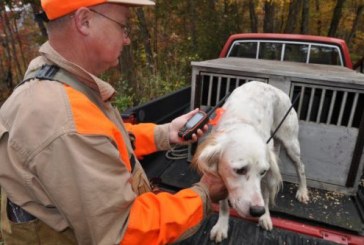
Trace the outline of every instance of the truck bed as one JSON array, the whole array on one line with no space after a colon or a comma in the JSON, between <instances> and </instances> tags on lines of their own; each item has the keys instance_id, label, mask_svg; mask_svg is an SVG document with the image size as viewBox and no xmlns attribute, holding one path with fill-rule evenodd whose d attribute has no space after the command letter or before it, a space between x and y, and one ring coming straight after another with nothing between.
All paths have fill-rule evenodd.
<instances>
[{"instance_id":1,"label":"truck bed","mask_svg":"<svg viewBox=\"0 0 364 245\"><path fill-rule=\"evenodd\" d=\"M364 191L363 182L355 196L350 196L313 188L309 188L311 201L307 204L301 204L295 199L296 185L285 181L282 190L277 194L276 205L270 208L274 229L270 232L264 230L259 227L256 220L240 218L232 209L230 221L229 236L222 244L310 244L347 244L360 245L364 244ZM141 162L152 184L157 185L160 189L175 193L182 188L187 188L199 181L200 176L191 166L187 158L187 147L171 152L159 152L145 157ZM132 108L123 113L124 120L132 120L138 122L146 122L165 123L190 110L190 102L191 88L186 88L144 105ZM188 239L177 244L216 244L209 240L209 234L218 217L218 206L214 205L214 214L205 220L196 234Z\"/></svg>"},{"instance_id":2,"label":"truck bed","mask_svg":"<svg viewBox=\"0 0 364 245\"><path fill-rule=\"evenodd\" d=\"M350 243L348 238L345 234L350 234L354 236L359 236L363 233L364 223L363 214L359 204L364 202L362 198L364 193L362 187L360 190L361 197L346 196L342 194L311 188L309 188L311 201L307 204L300 203L295 199L296 185L291 183L285 182L282 189L277 196L276 205L271 208L271 213L275 228L270 232L264 230L259 227L256 220L252 219L245 219L238 217L234 211L231 212L230 226L229 231L229 238L224 240L222 244L338 244L361 244L359 243ZM144 159L142 163L150 180L161 189L166 191L175 192L181 189L190 187L199 180L200 176L193 168L187 160L187 158L179 159L168 159L165 152L160 152ZM204 221L198 232L193 237L177 244L216 244L209 240L209 233L216 222L218 217L218 208L216 204L214 214ZM311 231L317 228L317 232Z\"/></svg>"}]
</instances>

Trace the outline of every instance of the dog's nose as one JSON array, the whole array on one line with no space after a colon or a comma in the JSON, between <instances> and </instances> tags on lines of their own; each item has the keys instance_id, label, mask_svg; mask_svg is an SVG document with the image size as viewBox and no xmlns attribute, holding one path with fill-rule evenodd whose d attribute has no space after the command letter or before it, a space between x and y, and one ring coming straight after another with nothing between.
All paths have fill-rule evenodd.
<instances>
[{"instance_id":1,"label":"dog's nose","mask_svg":"<svg viewBox=\"0 0 364 245\"><path fill-rule=\"evenodd\" d=\"M251 216L255 217L259 217L263 215L265 212L265 207L263 206L251 206L249 211Z\"/></svg>"}]
</instances>

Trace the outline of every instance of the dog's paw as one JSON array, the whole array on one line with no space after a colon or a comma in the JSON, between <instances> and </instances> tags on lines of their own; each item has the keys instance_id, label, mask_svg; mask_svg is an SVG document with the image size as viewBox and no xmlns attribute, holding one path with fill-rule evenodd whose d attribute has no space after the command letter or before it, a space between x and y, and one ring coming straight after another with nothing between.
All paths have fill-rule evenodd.
<instances>
[{"instance_id":1,"label":"dog's paw","mask_svg":"<svg viewBox=\"0 0 364 245\"><path fill-rule=\"evenodd\" d=\"M222 240L227 238L228 236L228 226L220 223L217 223L212 229L210 233L210 240L213 240L218 243L221 242L222 242Z\"/></svg>"},{"instance_id":2,"label":"dog's paw","mask_svg":"<svg viewBox=\"0 0 364 245\"><path fill-rule=\"evenodd\" d=\"M273 229L273 224L271 218L269 214L265 214L259 218L259 225L264 229L270 231Z\"/></svg>"},{"instance_id":3,"label":"dog's paw","mask_svg":"<svg viewBox=\"0 0 364 245\"><path fill-rule=\"evenodd\" d=\"M309 201L309 197L307 188L299 188L296 194L296 198L299 202L307 204Z\"/></svg>"}]
</instances>

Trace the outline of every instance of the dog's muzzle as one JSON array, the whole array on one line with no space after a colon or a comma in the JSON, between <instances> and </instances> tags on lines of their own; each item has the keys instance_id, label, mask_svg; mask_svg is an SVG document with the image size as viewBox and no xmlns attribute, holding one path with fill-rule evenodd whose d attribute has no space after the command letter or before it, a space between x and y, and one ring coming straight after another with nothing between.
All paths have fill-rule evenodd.
<instances>
[{"instance_id":1,"label":"dog's muzzle","mask_svg":"<svg viewBox=\"0 0 364 245\"><path fill-rule=\"evenodd\" d=\"M265 212L265 207L263 206L251 206L249 210L251 216L255 217L259 217L263 215Z\"/></svg>"}]
</instances>

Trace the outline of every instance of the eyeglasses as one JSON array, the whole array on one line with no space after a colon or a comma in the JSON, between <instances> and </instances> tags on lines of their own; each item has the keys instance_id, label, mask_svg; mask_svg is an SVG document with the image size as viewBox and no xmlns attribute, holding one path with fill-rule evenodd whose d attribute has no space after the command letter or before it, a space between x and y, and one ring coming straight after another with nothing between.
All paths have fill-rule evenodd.
<instances>
[{"instance_id":1,"label":"eyeglasses","mask_svg":"<svg viewBox=\"0 0 364 245\"><path fill-rule=\"evenodd\" d=\"M122 29L124 34L124 38L128 38L130 35L130 27L115 20L97 11L93 9L88 9L91 11L111 21L119 25Z\"/></svg>"}]
</instances>

